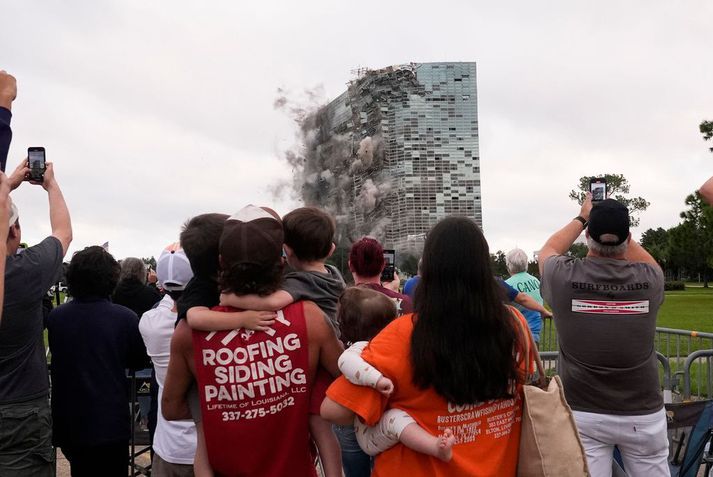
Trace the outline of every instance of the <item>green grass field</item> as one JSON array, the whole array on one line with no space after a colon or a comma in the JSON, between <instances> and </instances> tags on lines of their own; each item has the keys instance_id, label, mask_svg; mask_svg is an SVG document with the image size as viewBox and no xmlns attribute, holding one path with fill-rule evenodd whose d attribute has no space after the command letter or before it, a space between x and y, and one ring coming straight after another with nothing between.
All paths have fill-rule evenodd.
<instances>
[{"instance_id":1,"label":"green grass field","mask_svg":"<svg viewBox=\"0 0 713 477\"><path fill-rule=\"evenodd\" d=\"M658 316L657 326L662 327L689 330L703 332L713 332L713 288L704 288L695 284L687 284L687 289L683 291L676 291L666 292L666 297Z\"/></svg>"}]
</instances>

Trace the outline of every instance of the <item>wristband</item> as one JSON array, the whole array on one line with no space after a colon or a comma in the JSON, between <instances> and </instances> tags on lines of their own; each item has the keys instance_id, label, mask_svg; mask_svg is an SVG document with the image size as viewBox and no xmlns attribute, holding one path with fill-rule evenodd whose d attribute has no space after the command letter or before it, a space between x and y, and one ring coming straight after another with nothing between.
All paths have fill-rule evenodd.
<instances>
[{"instance_id":1,"label":"wristband","mask_svg":"<svg viewBox=\"0 0 713 477\"><path fill-rule=\"evenodd\" d=\"M588 223L588 221L581 216L579 214L578 216L572 219L573 220L579 221L582 225L583 229L587 227Z\"/></svg>"}]
</instances>

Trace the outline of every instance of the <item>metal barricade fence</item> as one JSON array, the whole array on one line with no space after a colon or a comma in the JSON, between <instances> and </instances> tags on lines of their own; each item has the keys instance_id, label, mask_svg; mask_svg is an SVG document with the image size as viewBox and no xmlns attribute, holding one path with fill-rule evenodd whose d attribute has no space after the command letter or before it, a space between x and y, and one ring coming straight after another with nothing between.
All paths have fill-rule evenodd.
<instances>
[{"instance_id":1,"label":"metal barricade fence","mask_svg":"<svg viewBox=\"0 0 713 477\"><path fill-rule=\"evenodd\" d=\"M558 342L556 330L554 324L554 320L550 317L543 318L542 327L540 333L539 348L541 352L558 351Z\"/></svg>"},{"instance_id":2,"label":"metal barricade fence","mask_svg":"<svg viewBox=\"0 0 713 477\"><path fill-rule=\"evenodd\" d=\"M683 377L683 391L682 396L684 400L701 399L705 398L709 399L713 399L713 390L711 386L713 379L713 367L710 365L713 358L713 349L693 351L687 356L680 372Z\"/></svg>"}]
</instances>

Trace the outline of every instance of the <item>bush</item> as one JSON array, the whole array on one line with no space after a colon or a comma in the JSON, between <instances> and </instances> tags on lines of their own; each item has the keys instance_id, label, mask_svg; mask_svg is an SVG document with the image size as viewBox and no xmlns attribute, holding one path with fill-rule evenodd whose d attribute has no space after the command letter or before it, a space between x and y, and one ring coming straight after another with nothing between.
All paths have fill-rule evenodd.
<instances>
[{"instance_id":1,"label":"bush","mask_svg":"<svg viewBox=\"0 0 713 477\"><path fill-rule=\"evenodd\" d=\"M685 282L681 281L666 281L664 287L665 291L683 291L686 289L685 284Z\"/></svg>"}]
</instances>

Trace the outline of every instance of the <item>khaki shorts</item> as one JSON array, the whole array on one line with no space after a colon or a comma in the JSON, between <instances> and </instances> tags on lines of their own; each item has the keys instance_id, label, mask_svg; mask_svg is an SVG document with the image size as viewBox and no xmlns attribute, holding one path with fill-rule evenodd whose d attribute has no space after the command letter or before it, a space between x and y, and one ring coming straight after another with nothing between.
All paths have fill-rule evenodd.
<instances>
[{"instance_id":1,"label":"khaki shorts","mask_svg":"<svg viewBox=\"0 0 713 477\"><path fill-rule=\"evenodd\" d=\"M189 464L176 464L167 462L160 457L157 453L154 453L151 470L152 477L193 477L194 475L193 465Z\"/></svg>"}]
</instances>

